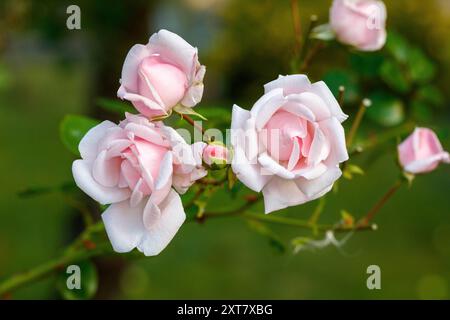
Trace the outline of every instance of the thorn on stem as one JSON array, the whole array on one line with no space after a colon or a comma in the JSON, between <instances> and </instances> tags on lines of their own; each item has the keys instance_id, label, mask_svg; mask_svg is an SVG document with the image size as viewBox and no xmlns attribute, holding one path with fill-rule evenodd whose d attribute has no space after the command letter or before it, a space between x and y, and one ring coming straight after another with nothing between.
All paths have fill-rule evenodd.
<instances>
[{"instance_id":1,"label":"thorn on stem","mask_svg":"<svg viewBox=\"0 0 450 320\"><path fill-rule=\"evenodd\" d=\"M258 196L253 194L250 194L245 196L245 200L250 203L255 202L258 200Z\"/></svg>"},{"instance_id":2,"label":"thorn on stem","mask_svg":"<svg viewBox=\"0 0 450 320\"><path fill-rule=\"evenodd\" d=\"M84 240L83 241L83 246L88 250L92 250L96 248L96 245L92 240L86 239Z\"/></svg>"}]
</instances>

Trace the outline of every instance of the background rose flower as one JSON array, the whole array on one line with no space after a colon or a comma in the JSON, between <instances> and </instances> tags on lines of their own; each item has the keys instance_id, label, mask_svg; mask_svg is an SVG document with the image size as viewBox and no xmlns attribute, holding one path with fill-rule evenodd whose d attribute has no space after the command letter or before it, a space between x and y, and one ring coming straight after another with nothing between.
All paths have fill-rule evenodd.
<instances>
[{"instance_id":1,"label":"background rose flower","mask_svg":"<svg viewBox=\"0 0 450 320\"><path fill-rule=\"evenodd\" d=\"M79 149L82 159L74 161L72 169L76 184L87 194L102 204L111 204L102 215L108 236L116 252L127 252L136 247L146 255L156 255L167 246L186 218L179 195L170 187L175 186L179 191L185 191L195 178L207 173L199 167L192 148L174 130L164 126L161 122L153 123L141 116L127 114L127 118L118 125L106 120L93 128L84 136L79 145ZM176 181L187 176L181 189Z\"/></svg>"},{"instance_id":2,"label":"background rose flower","mask_svg":"<svg viewBox=\"0 0 450 320\"><path fill-rule=\"evenodd\" d=\"M444 151L438 138L432 130L427 128L416 128L410 136L398 146L399 161L405 171L415 174L428 172L436 169L440 162L450 163L450 158L449 153Z\"/></svg>"},{"instance_id":3,"label":"background rose flower","mask_svg":"<svg viewBox=\"0 0 450 320\"><path fill-rule=\"evenodd\" d=\"M205 67L199 64L197 50L179 36L166 30L162 30L152 35L147 45L136 44L130 50L125 60L122 71L121 85L118 91L118 97L131 101L137 110L144 115L150 117L165 115L178 103L188 107L193 107L201 100L203 92L203 79L205 72Z\"/></svg>"},{"instance_id":4,"label":"background rose flower","mask_svg":"<svg viewBox=\"0 0 450 320\"><path fill-rule=\"evenodd\" d=\"M265 85L265 93L254 105L250 112L234 105L232 117L232 142L234 154L232 167L238 178L251 189L263 192L266 213L306 202L318 198L331 190L333 183L342 175L338 164L348 159L344 131L341 124L347 117L342 111L336 100L324 82L310 83L305 75L282 76Z\"/></svg>"},{"instance_id":5,"label":"background rose flower","mask_svg":"<svg viewBox=\"0 0 450 320\"><path fill-rule=\"evenodd\" d=\"M363 51L373 51L381 49L384 45L386 41L386 32L385 27L387 14L386 13L386 8L383 2L378 0L334 0L330 12L330 24L340 42L353 46Z\"/></svg>"}]
</instances>

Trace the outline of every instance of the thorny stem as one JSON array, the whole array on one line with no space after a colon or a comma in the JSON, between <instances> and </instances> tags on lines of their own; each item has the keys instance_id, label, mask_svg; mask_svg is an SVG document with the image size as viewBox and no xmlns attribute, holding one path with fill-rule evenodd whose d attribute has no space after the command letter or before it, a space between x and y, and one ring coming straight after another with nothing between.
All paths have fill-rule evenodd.
<instances>
[{"instance_id":1,"label":"thorny stem","mask_svg":"<svg viewBox=\"0 0 450 320\"><path fill-rule=\"evenodd\" d=\"M300 17L299 10L298 0L291 0L291 10L294 28L295 43L294 50L295 56L298 56L300 50L301 44L301 37L302 39L301 30L301 21Z\"/></svg>"},{"instance_id":2,"label":"thorny stem","mask_svg":"<svg viewBox=\"0 0 450 320\"><path fill-rule=\"evenodd\" d=\"M319 199L319 202L313 213L309 219L308 223L312 226L316 226L319 218L325 206L326 200L326 196L324 196ZM315 233L318 231L316 228Z\"/></svg>"},{"instance_id":3,"label":"thorny stem","mask_svg":"<svg viewBox=\"0 0 450 320\"><path fill-rule=\"evenodd\" d=\"M401 186L404 180L399 179L399 180L394 183L394 184L380 199L368 212L365 217L363 217L357 225L360 226L367 226L369 223L379 211L385 204L396 192Z\"/></svg>"},{"instance_id":4,"label":"thorny stem","mask_svg":"<svg viewBox=\"0 0 450 320\"><path fill-rule=\"evenodd\" d=\"M201 186L197 192L195 194L191 200L185 205L185 209L187 209L194 205L196 201L200 198L203 193L205 192L206 188L205 186Z\"/></svg>"},{"instance_id":5,"label":"thorny stem","mask_svg":"<svg viewBox=\"0 0 450 320\"><path fill-rule=\"evenodd\" d=\"M347 148L351 148L353 143L354 138L359 127L364 114L367 108L371 106L371 101L368 99L364 99L361 103L355 118L346 140L347 142Z\"/></svg>"},{"instance_id":6,"label":"thorny stem","mask_svg":"<svg viewBox=\"0 0 450 320\"><path fill-rule=\"evenodd\" d=\"M102 221L95 224L87 228L68 248L60 257L49 261L43 264L33 268L28 271L14 275L0 283L0 298L3 297L26 284L45 277L63 268L68 264L87 259L96 256L107 254L114 254L108 241L88 248L83 245L83 240L95 233L103 229Z\"/></svg>"},{"instance_id":7,"label":"thorny stem","mask_svg":"<svg viewBox=\"0 0 450 320\"><path fill-rule=\"evenodd\" d=\"M67 204L79 211L82 217L85 226L88 227L93 224L93 219L90 211L88 207L83 203L77 200L72 198L71 196L65 195L64 197Z\"/></svg>"},{"instance_id":8,"label":"thorny stem","mask_svg":"<svg viewBox=\"0 0 450 320\"><path fill-rule=\"evenodd\" d=\"M185 114L180 114L183 119L185 120L203 135L204 139L208 141L209 140L210 140L208 136L205 133L205 131L202 126L199 126L192 118Z\"/></svg>"},{"instance_id":9,"label":"thorny stem","mask_svg":"<svg viewBox=\"0 0 450 320\"><path fill-rule=\"evenodd\" d=\"M0 298L7 297L12 292L28 283L33 282L50 275L70 264L87 259L99 256L115 254L112 249L110 244L107 240L100 243L94 243L90 239L93 234L104 231L104 226L101 221L89 226L67 249L60 257L56 258L25 272L14 275L0 283ZM206 219L224 217L229 217L239 215L247 219L279 224L319 231L349 232L367 230L375 230L375 225L362 224L352 228L348 228L340 226L323 224L323 225L312 224L311 221L306 221L274 215L265 215L245 212L257 203L261 198L259 195L254 198L248 199L246 203L240 207L229 211L217 212L206 211L200 218L194 217L186 221L189 222L204 222ZM203 191L198 193L199 197Z\"/></svg>"},{"instance_id":10,"label":"thorny stem","mask_svg":"<svg viewBox=\"0 0 450 320\"><path fill-rule=\"evenodd\" d=\"M318 18L315 14L310 17L310 23L307 31L305 37L305 39L300 56L301 66L299 71L304 72L308 67L313 57L316 55L318 51L324 47L324 43L320 41L316 41L314 45L311 49L309 49L310 39L310 35L312 31L316 25L318 20Z\"/></svg>"}]
</instances>

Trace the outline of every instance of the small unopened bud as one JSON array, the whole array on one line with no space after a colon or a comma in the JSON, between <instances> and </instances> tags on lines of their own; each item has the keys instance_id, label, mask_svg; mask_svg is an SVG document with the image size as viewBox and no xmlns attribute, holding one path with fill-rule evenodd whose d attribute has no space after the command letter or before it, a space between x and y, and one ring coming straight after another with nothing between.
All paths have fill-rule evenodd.
<instances>
[{"instance_id":1,"label":"small unopened bud","mask_svg":"<svg viewBox=\"0 0 450 320\"><path fill-rule=\"evenodd\" d=\"M224 144L218 141L213 141L215 142L211 142L204 148L202 157L204 163L208 165L212 170L217 170L225 168L229 162L230 155L229 151Z\"/></svg>"}]
</instances>

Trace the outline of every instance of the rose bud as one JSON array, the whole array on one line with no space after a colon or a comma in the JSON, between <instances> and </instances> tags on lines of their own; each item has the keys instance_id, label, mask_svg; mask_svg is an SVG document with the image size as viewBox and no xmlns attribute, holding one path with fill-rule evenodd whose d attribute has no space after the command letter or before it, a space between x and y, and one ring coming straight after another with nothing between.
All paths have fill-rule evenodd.
<instances>
[{"instance_id":1,"label":"rose bud","mask_svg":"<svg viewBox=\"0 0 450 320\"><path fill-rule=\"evenodd\" d=\"M130 50L125 60L122 71L121 84L117 94L122 99L129 100L140 113L148 117L158 117L168 115L173 107L179 104L188 107L193 107L201 100L203 92L203 79L205 72L205 67L199 64L197 50L179 36L166 30L161 30L157 33L153 34L147 45L136 44Z\"/></svg>"},{"instance_id":2,"label":"rose bud","mask_svg":"<svg viewBox=\"0 0 450 320\"><path fill-rule=\"evenodd\" d=\"M206 163L211 169L223 169L228 164L229 160L229 156L230 152L223 143L219 142L212 142L203 149L202 157L205 164Z\"/></svg>"},{"instance_id":3,"label":"rose bud","mask_svg":"<svg viewBox=\"0 0 450 320\"><path fill-rule=\"evenodd\" d=\"M444 151L438 138L432 130L427 128L416 128L412 134L398 146L399 161L404 170L409 173L416 174L429 172L437 168L438 164L441 162L450 163L449 153Z\"/></svg>"},{"instance_id":4,"label":"rose bud","mask_svg":"<svg viewBox=\"0 0 450 320\"><path fill-rule=\"evenodd\" d=\"M338 40L343 43L354 47L362 51L375 51L381 49L384 45L386 41L386 32L385 27L387 14L385 5L382 1L376 0L334 0L330 12L330 25L335 33Z\"/></svg>"}]
</instances>

